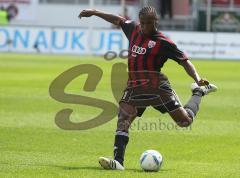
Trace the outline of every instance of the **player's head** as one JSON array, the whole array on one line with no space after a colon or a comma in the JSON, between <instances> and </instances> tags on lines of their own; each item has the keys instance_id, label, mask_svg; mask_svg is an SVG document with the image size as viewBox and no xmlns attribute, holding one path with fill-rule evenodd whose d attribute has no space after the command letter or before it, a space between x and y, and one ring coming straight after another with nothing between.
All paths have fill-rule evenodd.
<instances>
[{"instance_id":1,"label":"player's head","mask_svg":"<svg viewBox=\"0 0 240 178\"><path fill-rule=\"evenodd\" d=\"M139 14L139 18L142 32L147 35L151 35L153 33L157 31L157 27L158 17L157 13L154 7L148 6L147 7L143 7L140 11Z\"/></svg>"}]
</instances>

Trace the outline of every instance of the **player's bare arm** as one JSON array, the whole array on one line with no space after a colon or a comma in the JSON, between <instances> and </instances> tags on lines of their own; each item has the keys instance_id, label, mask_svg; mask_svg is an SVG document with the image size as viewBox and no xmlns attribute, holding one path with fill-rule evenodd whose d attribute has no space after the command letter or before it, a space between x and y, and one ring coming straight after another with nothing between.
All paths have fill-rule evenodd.
<instances>
[{"instance_id":1,"label":"player's bare arm","mask_svg":"<svg viewBox=\"0 0 240 178\"><path fill-rule=\"evenodd\" d=\"M199 86L207 85L210 83L205 79L203 79L201 78L196 70L195 66L192 64L190 60L184 60L186 61L182 61L181 64L184 68L185 70L188 74L188 75L192 77Z\"/></svg>"},{"instance_id":2,"label":"player's bare arm","mask_svg":"<svg viewBox=\"0 0 240 178\"><path fill-rule=\"evenodd\" d=\"M120 25L120 23L122 20L126 20L123 17L109 13L108 13L101 11L93 9L86 9L82 11L81 11L78 17L80 18L85 17L97 16L115 25Z\"/></svg>"}]
</instances>

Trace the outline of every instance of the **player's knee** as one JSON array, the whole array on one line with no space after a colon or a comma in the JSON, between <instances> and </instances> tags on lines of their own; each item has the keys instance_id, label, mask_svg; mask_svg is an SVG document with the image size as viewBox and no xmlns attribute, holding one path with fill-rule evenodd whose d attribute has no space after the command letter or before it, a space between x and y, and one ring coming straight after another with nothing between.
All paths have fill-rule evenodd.
<instances>
[{"instance_id":1,"label":"player's knee","mask_svg":"<svg viewBox=\"0 0 240 178\"><path fill-rule=\"evenodd\" d=\"M123 114L124 115L131 118L136 117L137 113L137 111L135 107L126 103L122 102L121 102L119 106L119 113Z\"/></svg>"},{"instance_id":2,"label":"player's knee","mask_svg":"<svg viewBox=\"0 0 240 178\"><path fill-rule=\"evenodd\" d=\"M176 122L179 127L187 127L191 125L192 123L192 119L190 117L186 117L188 118L185 118L177 122Z\"/></svg>"}]
</instances>

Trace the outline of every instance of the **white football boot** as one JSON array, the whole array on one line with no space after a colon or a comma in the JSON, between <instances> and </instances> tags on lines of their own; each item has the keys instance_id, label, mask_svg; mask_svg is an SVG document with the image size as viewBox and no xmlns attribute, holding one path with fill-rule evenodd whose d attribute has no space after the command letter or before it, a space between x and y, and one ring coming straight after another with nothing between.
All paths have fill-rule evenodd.
<instances>
[{"instance_id":1,"label":"white football boot","mask_svg":"<svg viewBox=\"0 0 240 178\"><path fill-rule=\"evenodd\" d=\"M198 86L198 84L196 83L192 83L191 88L192 92L193 91L198 88L199 89L203 92L204 95L206 95L212 92L216 92L218 88L214 84L210 84L202 86Z\"/></svg>"},{"instance_id":2,"label":"white football boot","mask_svg":"<svg viewBox=\"0 0 240 178\"><path fill-rule=\"evenodd\" d=\"M119 170L124 170L125 168L116 160L104 157L100 157L99 159L99 163L104 169Z\"/></svg>"}]
</instances>

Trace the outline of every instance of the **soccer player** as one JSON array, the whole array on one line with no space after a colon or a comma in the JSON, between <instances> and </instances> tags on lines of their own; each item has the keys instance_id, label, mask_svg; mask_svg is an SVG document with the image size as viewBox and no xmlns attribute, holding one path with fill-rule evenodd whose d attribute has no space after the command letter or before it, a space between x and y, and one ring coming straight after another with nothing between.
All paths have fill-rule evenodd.
<instances>
[{"instance_id":1,"label":"soccer player","mask_svg":"<svg viewBox=\"0 0 240 178\"><path fill-rule=\"evenodd\" d=\"M181 127L187 127L192 123L199 109L199 105L203 96L209 93L218 90L216 86L209 83L206 79L202 79L199 75L194 66L187 57L172 41L157 30L158 16L155 9L149 6L141 8L139 15L140 24L134 22L126 19L120 16L92 9L88 9L84 10L79 14L79 18L88 17L95 15L115 25L119 25L122 29L129 41L128 71L129 75L128 83L121 100L119 103L119 109L117 125L114 144L114 159L104 157L100 157L99 160L100 165L105 169L124 170L124 153L129 140L129 127L136 117L141 117L146 107L151 106L162 113L168 113L175 122ZM172 89L167 77L160 71L167 59L171 59L175 61L183 67L189 76L193 78L195 82L191 85L192 95L186 105L182 106L178 98L173 89Z\"/></svg>"}]
</instances>

